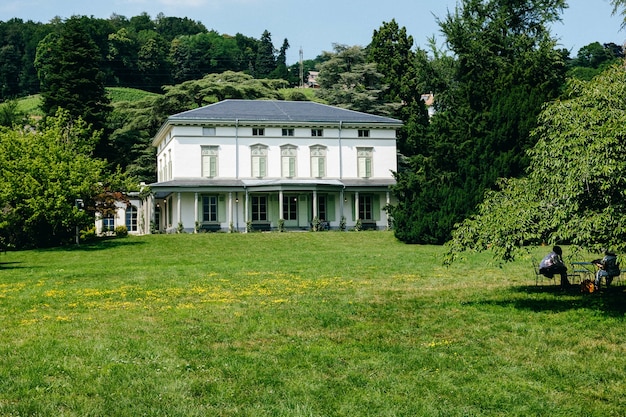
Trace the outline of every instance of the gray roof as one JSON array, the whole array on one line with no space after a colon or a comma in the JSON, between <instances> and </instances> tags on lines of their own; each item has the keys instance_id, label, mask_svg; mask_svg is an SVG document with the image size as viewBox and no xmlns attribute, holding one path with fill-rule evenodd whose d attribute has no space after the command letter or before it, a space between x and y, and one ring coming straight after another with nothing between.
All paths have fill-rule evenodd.
<instances>
[{"instance_id":1,"label":"gray roof","mask_svg":"<svg viewBox=\"0 0 626 417\"><path fill-rule=\"evenodd\" d=\"M173 115L168 118L169 122L210 121L218 122L222 121L275 122L286 122L337 123L341 122L371 124L385 124L402 125L401 120L359 112L313 102L305 101L245 100L225 100L217 103Z\"/></svg>"}]
</instances>

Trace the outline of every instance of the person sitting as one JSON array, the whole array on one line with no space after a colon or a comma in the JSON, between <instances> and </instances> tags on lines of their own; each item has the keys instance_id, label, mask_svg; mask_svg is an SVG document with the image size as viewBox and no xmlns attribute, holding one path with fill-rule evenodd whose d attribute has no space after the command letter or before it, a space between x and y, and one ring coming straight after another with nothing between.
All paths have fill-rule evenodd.
<instances>
[{"instance_id":1,"label":"person sitting","mask_svg":"<svg viewBox=\"0 0 626 417\"><path fill-rule=\"evenodd\" d=\"M606 286L610 286L614 277L618 276L620 273L620 267L617 261L617 256L613 253L608 250L604 250L604 258L592 261L598 268L598 269L594 283L595 289L597 291L600 287L602 278L605 278Z\"/></svg>"},{"instance_id":2,"label":"person sitting","mask_svg":"<svg viewBox=\"0 0 626 417\"><path fill-rule=\"evenodd\" d=\"M562 258L562 249L558 246L554 246L551 252L542 259L539 266L539 273L540 273L548 278L553 278L555 274L559 274L561 278L560 285L567 288L570 284L567 277L567 268Z\"/></svg>"}]
</instances>

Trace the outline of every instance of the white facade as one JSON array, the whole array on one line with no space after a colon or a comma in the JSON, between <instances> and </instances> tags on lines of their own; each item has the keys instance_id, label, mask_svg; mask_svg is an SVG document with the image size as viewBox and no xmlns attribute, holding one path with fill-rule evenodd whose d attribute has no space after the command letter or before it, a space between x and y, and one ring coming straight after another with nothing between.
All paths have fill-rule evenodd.
<instances>
[{"instance_id":1,"label":"white facade","mask_svg":"<svg viewBox=\"0 0 626 417\"><path fill-rule=\"evenodd\" d=\"M396 120L308 102L280 102L228 100L170 117L152 141L157 151L158 182L150 185L153 194L143 212L153 229L161 231L244 230L251 227L266 230L282 227L308 229L319 220L332 229L353 228L359 223L365 227L385 229L389 220L384 209L391 201L389 186L395 183L392 173L396 171L396 130L402 123Z\"/></svg>"}]
</instances>

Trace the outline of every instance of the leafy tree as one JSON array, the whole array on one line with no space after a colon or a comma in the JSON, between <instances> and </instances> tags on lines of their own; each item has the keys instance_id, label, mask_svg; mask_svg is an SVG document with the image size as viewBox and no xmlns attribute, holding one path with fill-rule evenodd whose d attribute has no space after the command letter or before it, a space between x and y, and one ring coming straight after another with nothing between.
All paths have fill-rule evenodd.
<instances>
[{"instance_id":1,"label":"leafy tree","mask_svg":"<svg viewBox=\"0 0 626 417\"><path fill-rule=\"evenodd\" d=\"M622 64L612 67L589 82L574 80L570 82L568 99L551 103L541 113L538 126L532 135L538 142L529 152L531 162L525 178L502 180L499 191L490 191L479 207L478 213L465 221L453 232L453 238L449 243L450 260L464 250L484 250L491 248L499 259L512 259L526 244L573 244L592 249L607 247L617 250L626 250L626 104L626 72Z\"/></svg>"},{"instance_id":2,"label":"leafy tree","mask_svg":"<svg viewBox=\"0 0 626 417\"><path fill-rule=\"evenodd\" d=\"M163 13L159 13L156 18L156 30L167 42L171 42L175 37L185 35L194 35L200 33L206 33L208 30L203 24L197 21L194 21L186 17L185 18L175 17L166 17Z\"/></svg>"},{"instance_id":3,"label":"leafy tree","mask_svg":"<svg viewBox=\"0 0 626 417\"><path fill-rule=\"evenodd\" d=\"M82 19L72 17L63 24L58 32L51 33L39 44L35 64L41 84L42 109L47 116L55 115L59 108L68 110L70 115L74 118L81 118L95 129L99 130L104 128L107 114L110 110L109 101L104 86L104 75L99 67L100 55L98 48L87 33L82 23Z\"/></svg>"},{"instance_id":4,"label":"leafy tree","mask_svg":"<svg viewBox=\"0 0 626 417\"><path fill-rule=\"evenodd\" d=\"M21 130L20 128L0 130L0 208L0 240L10 247L17 249L55 245L72 242L76 226L85 227L93 224L93 210L80 211L76 208L75 200L80 198L86 202L88 207L94 208L94 196L98 195L106 185L120 189L132 186L122 175L107 175L105 169L105 161L92 157L95 146L99 139L99 133L90 131L86 123L70 116L69 112L60 110L55 117L51 117L42 131Z\"/></svg>"},{"instance_id":5,"label":"leafy tree","mask_svg":"<svg viewBox=\"0 0 626 417\"><path fill-rule=\"evenodd\" d=\"M602 45L598 42L594 42L579 49L576 58L570 61L569 65L568 76L577 78L588 81L592 78L600 73L619 60L624 57L624 55L622 47L613 43L607 43Z\"/></svg>"},{"instance_id":6,"label":"leafy tree","mask_svg":"<svg viewBox=\"0 0 626 417\"><path fill-rule=\"evenodd\" d=\"M333 53L324 51L324 62L319 65L319 73L318 80L320 87L317 91L318 97L330 104L344 107L348 109L384 115L392 115L399 105L391 103L386 103L383 98L387 87L383 82L383 75L377 71L376 63L368 63L366 53L361 46L350 46L335 44Z\"/></svg>"}]
</instances>

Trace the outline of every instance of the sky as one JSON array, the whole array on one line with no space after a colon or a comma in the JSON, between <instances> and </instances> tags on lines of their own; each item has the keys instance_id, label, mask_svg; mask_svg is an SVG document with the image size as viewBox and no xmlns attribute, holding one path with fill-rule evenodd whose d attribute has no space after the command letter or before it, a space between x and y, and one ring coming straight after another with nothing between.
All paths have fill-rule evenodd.
<instances>
[{"instance_id":1,"label":"sky","mask_svg":"<svg viewBox=\"0 0 626 417\"><path fill-rule=\"evenodd\" d=\"M110 0L106 1L62 0L1 0L0 5L0 22L15 18L45 23L56 17L68 18L74 15L92 16L98 18L109 18L113 13L129 18L145 12L153 18L162 12L165 16L186 17L202 23L207 29L230 35L240 34L259 39L265 30L269 31L275 47L281 48L284 38L288 39L290 47L287 53L288 65L298 62L300 48L304 59L313 59L324 51L333 51L333 44L366 46L371 40L373 31L379 29L382 24L393 19L414 38L416 46L426 48L428 37L436 36L439 46L443 46L443 39L440 33L437 18L444 19L448 11L453 11L458 0L318 0L314 1L288 0ZM593 42L625 44L626 30L620 30L622 18L611 15L612 8L608 0L568 0L569 6L562 16L562 21L552 25L552 32L563 47L571 51L571 56L575 56L580 48Z\"/></svg>"}]
</instances>

